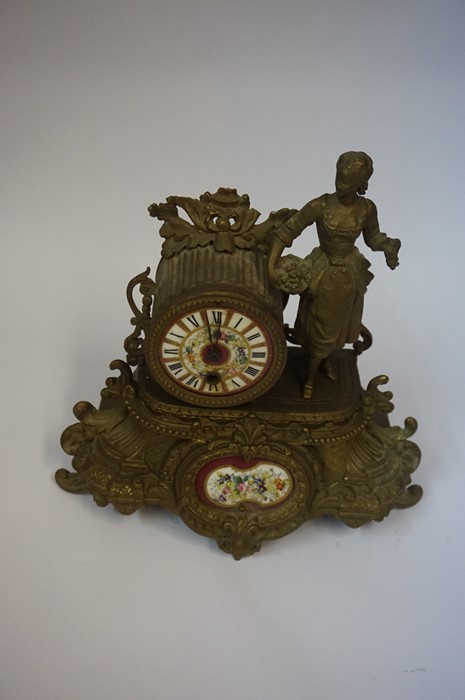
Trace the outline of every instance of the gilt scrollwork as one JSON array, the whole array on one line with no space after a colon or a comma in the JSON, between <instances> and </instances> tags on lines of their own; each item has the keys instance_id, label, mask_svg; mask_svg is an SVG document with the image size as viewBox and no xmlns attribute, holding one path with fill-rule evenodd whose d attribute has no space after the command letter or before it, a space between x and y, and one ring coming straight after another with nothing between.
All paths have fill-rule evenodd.
<instances>
[{"instance_id":1,"label":"gilt scrollwork","mask_svg":"<svg viewBox=\"0 0 465 700\"><path fill-rule=\"evenodd\" d=\"M385 421L380 421L378 417L393 411L392 391L380 391L379 387L387 383L388 379L384 374L371 380L363 395L362 402L366 416L365 428L356 432L335 446L327 445L321 447L320 451L328 468L325 472L325 484L316 497L314 506L315 514L330 514L341 519L349 526L358 527L371 520L381 521L395 508L406 508L416 504L422 496L421 486L411 484L411 475L420 463L421 453L417 445L408 439L416 432L417 422L412 418L406 418L403 427L391 426Z\"/></svg>"},{"instance_id":2,"label":"gilt scrollwork","mask_svg":"<svg viewBox=\"0 0 465 700\"><path fill-rule=\"evenodd\" d=\"M153 203L148 207L149 215L164 222L160 229L160 235L165 239L162 248L162 258L169 258L185 250L212 245L216 252L230 253L237 249L248 250L253 249L268 250L268 236L273 230L282 226L296 210L284 209L271 213L267 220L257 224L260 213L251 207L248 194L239 195L236 189L228 188L219 188L216 193L205 192L198 199L180 196L169 196L165 203ZM178 207L189 216L190 222L179 215Z\"/></svg>"},{"instance_id":3,"label":"gilt scrollwork","mask_svg":"<svg viewBox=\"0 0 465 700\"><path fill-rule=\"evenodd\" d=\"M145 271L134 277L129 283L127 287L127 300L134 315L129 322L135 327L133 332L124 340L124 348L127 354L127 362L133 366L137 365L139 360L143 355L143 344L144 340L141 336L142 331L145 335L147 331L151 316L151 309L156 287L155 282L149 277L150 269L149 266ZM142 297L142 307L140 310L133 297L134 289L138 286Z\"/></svg>"},{"instance_id":4,"label":"gilt scrollwork","mask_svg":"<svg viewBox=\"0 0 465 700\"><path fill-rule=\"evenodd\" d=\"M244 460L251 460L259 454L266 456L273 448L270 443L270 436L266 423L262 422L253 414L249 414L245 419L240 422L236 422L231 426L227 434L212 440L209 443L209 449L214 450L221 448L227 454L237 452ZM285 452L289 453L288 448L285 448ZM283 444L279 447L285 447Z\"/></svg>"},{"instance_id":5,"label":"gilt scrollwork","mask_svg":"<svg viewBox=\"0 0 465 700\"><path fill-rule=\"evenodd\" d=\"M180 405L178 413L170 410L163 414L160 401L149 406L128 364L119 360L110 365L120 373L106 380L99 409L85 401L78 402L73 410L78 421L65 430L62 437L63 449L73 457L74 474L60 468L55 478L63 489L73 493L91 493L98 506L112 504L120 513L129 514L146 505L158 505L179 514L190 528L201 534L215 539L220 548L238 558L258 552L263 541L287 535L305 520L330 514L355 528L371 520L380 521L394 508L406 508L419 502L422 488L411 483L411 475L420 463L420 449L410 440L416 429L416 420L407 417L403 427L389 426L387 419L379 419L393 410L392 392L380 390L388 381L384 374L374 378L362 395L356 424L344 418L345 432L338 429L333 439L327 416L323 422L309 422L306 413L289 421L285 412L280 414L275 404L271 410L251 411L245 408L212 410L207 408L198 411L196 420ZM204 464L228 454L251 464L258 459L282 466L292 477L292 487L285 499L272 509L261 509L246 502L231 508L221 508L202 499L196 479Z\"/></svg>"}]
</instances>

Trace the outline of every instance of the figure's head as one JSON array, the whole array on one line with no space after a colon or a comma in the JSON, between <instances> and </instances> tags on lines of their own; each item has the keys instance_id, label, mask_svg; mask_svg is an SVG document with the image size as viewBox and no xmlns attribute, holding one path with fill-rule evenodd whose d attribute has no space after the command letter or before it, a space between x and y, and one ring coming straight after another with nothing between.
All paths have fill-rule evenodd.
<instances>
[{"instance_id":1,"label":"figure's head","mask_svg":"<svg viewBox=\"0 0 465 700\"><path fill-rule=\"evenodd\" d=\"M350 151L342 154L339 158L336 165L336 190L344 193L353 190L358 194L364 195L368 187L368 181L373 172L373 161L365 152Z\"/></svg>"}]
</instances>

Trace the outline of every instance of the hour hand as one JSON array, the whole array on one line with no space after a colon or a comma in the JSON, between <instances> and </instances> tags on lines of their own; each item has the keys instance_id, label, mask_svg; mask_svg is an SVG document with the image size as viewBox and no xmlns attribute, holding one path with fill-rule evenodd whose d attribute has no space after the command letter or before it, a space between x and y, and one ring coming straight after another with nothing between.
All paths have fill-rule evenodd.
<instances>
[{"instance_id":1,"label":"hour hand","mask_svg":"<svg viewBox=\"0 0 465 700\"><path fill-rule=\"evenodd\" d=\"M208 357L211 362L215 362L220 358L219 349L217 346L218 341L221 336L220 325L213 333L212 331L210 322L207 314L207 326L210 343L210 347L208 348L207 353Z\"/></svg>"},{"instance_id":2,"label":"hour hand","mask_svg":"<svg viewBox=\"0 0 465 700\"><path fill-rule=\"evenodd\" d=\"M218 342L221 337L222 333L221 328L219 323L218 326L214 333L214 336L216 340L216 344Z\"/></svg>"},{"instance_id":3,"label":"hour hand","mask_svg":"<svg viewBox=\"0 0 465 700\"><path fill-rule=\"evenodd\" d=\"M208 317L208 313L207 311L206 317L208 332L210 343L213 347L214 344L211 327L210 322Z\"/></svg>"}]
</instances>

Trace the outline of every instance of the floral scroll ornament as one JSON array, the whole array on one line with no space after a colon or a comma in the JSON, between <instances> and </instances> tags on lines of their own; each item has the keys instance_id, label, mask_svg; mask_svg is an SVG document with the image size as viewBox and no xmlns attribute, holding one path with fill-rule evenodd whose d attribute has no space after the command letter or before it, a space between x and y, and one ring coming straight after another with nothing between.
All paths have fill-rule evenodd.
<instances>
[{"instance_id":1,"label":"floral scroll ornament","mask_svg":"<svg viewBox=\"0 0 465 700\"><path fill-rule=\"evenodd\" d=\"M223 449L236 453L245 460L249 460L255 458L259 453L263 456L269 452L269 446L267 436L266 425L258 421L257 416L253 414L249 414L246 419L239 423L234 423L232 427L232 435L229 430L227 435L221 435L207 443L210 450Z\"/></svg>"}]
</instances>

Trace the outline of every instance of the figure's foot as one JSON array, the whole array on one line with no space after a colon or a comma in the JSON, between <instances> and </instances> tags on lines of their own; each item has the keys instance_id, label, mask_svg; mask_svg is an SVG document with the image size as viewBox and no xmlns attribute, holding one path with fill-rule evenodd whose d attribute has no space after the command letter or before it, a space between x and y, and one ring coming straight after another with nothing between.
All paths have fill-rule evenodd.
<instances>
[{"instance_id":1,"label":"figure's foot","mask_svg":"<svg viewBox=\"0 0 465 700\"><path fill-rule=\"evenodd\" d=\"M338 375L335 367L333 363L327 358L321 362L321 368L325 376L332 381L336 381Z\"/></svg>"},{"instance_id":2,"label":"figure's foot","mask_svg":"<svg viewBox=\"0 0 465 700\"><path fill-rule=\"evenodd\" d=\"M303 397L306 399L311 399L313 394L313 384L307 384L304 386Z\"/></svg>"}]
</instances>

